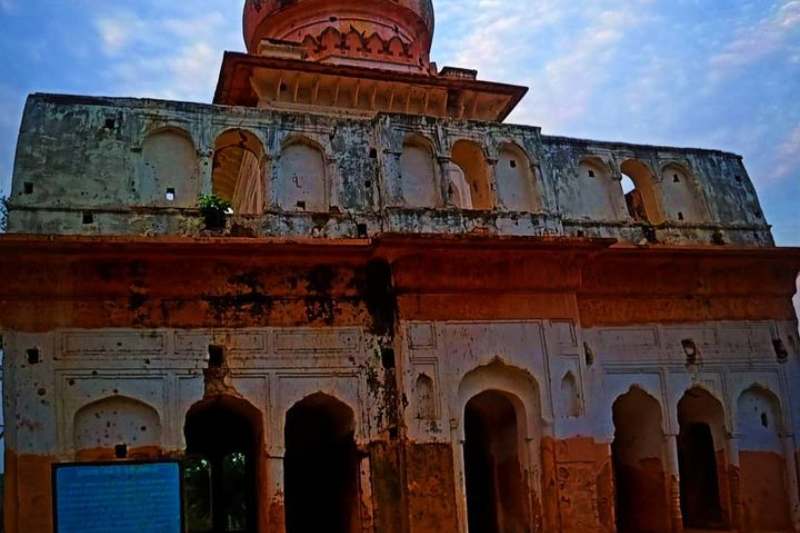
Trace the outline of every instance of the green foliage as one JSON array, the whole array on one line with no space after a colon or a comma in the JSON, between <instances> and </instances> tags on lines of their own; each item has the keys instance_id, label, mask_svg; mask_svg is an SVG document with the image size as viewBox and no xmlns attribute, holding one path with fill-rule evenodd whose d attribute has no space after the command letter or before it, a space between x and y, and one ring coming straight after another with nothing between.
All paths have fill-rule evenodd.
<instances>
[{"instance_id":1,"label":"green foliage","mask_svg":"<svg viewBox=\"0 0 800 533\"><path fill-rule=\"evenodd\" d=\"M227 212L232 207L230 202L219 197L212 193L213 194L203 194L198 197L198 205L201 211L210 210L215 210L223 212Z\"/></svg>"},{"instance_id":2,"label":"green foliage","mask_svg":"<svg viewBox=\"0 0 800 533\"><path fill-rule=\"evenodd\" d=\"M198 197L198 205L205 222L207 229L219 230L224 228L227 216L232 213L231 204L229 201L220 198L214 194L205 194Z\"/></svg>"}]
</instances>

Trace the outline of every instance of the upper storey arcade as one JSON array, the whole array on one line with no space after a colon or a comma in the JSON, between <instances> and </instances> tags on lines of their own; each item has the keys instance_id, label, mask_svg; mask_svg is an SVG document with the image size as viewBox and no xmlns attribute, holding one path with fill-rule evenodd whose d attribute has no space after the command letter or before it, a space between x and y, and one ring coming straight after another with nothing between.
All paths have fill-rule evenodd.
<instances>
[{"instance_id":1,"label":"upper storey arcade","mask_svg":"<svg viewBox=\"0 0 800 533\"><path fill-rule=\"evenodd\" d=\"M16 234L191 235L209 234L197 209L198 195L212 193L233 203L233 212L221 234L319 238L368 238L386 233L463 235L605 237L635 244L662 245L774 245L753 186L739 156L719 151L633 145L545 136L535 127L384 113L371 118L345 118L314 114L148 100L32 95L26 106L19 141L10 202L9 231Z\"/></svg>"}]
</instances>

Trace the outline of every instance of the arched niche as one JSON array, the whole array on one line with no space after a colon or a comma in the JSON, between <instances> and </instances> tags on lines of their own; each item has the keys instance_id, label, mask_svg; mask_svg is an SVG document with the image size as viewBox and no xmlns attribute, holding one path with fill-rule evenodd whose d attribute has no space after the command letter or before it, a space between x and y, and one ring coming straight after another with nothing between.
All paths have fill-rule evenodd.
<instances>
[{"instance_id":1,"label":"arched niche","mask_svg":"<svg viewBox=\"0 0 800 533\"><path fill-rule=\"evenodd\" d=\"M224 132L218 136L215 142L212 176L212 188L215 195L231 203L234 213L238 215L257 215L263 213L265 202L266 174L266 154L263 145L256 135L244 129L232 129Z\"/></svg>"},{"instance_id":2,"label":"arched niche","mask_svg":"<svg viewBox=\"0 0 800 533\"><path fill-rule=\"evenodd\" d=\"M321 393L315 393L294 404L286 413L284 470L286 533L304 533L308 531L324 531L332 533L356 533L361 531L359 474L360 460L354 439L355 429L354 411L347 405L334 397Z\"/></svg>"},{"instance_id":3,"label":"arched niche","mask_svg":"<svg viewBox=\"0 0 800 533\"><path fill-rule=\"evenodd\" d=\"M621 532L646 532L667 531L671 522L666 471L664 461L664 446L665 438L662 427L662 410L657 400L638 387L632 387L628 392L617 398L612 407L615 432L612 447L612 460L615 484L617 529Z\"/></svg>"},{"instance_id":4,"label":"arched niche","mask_svg":"<svg viewBox=\"0 0 800 533\"><path fill-rule=\"evenodd\" d=\"M580 392L577 380L572 372L567 372L561 381L560 392L561 415L566 418L576 418L580 416L581 407Z\"/></svg>"},{"instance_id":5,"label":"arched niche","mask_svg":"<svg viewBox=\"0 0 800 533\"><path fill-rule=\"evenodd\" d=\"M416 417L421 420L429 421L437 418L436 400L434 382L432 378L426 374L422 373L417 378L415 382L414 394L416 405Z\"/></svg>"},{"instance_id":6,"label":"arched niche","mask_svg":"<svg viewBox=\"0 0 800 533\"><path fill-rule=\"evenodd\" d=\"M257 533L264 518L259 502L265 501L266 479L264 457L264 433L262 412L245 400L231 396L221 395L207 398L193 406L187 413L184 430L187 445L184 465L184 494L188 533L225 532Z\"/></svg>"},{"instance_id":7,"label":"arched niche","mask_svg":"<svg viewBox=\"0 0 800 533\"><path fill-rule=\"evenodd\" d=\"M160 447L162 427L159 414L154 408L140 401L122 396L113 396L88 404L77 411L74 418L73 433L74 447L77 451L97 449L108 450L123 445L129 448Z\"/></svg>"},{"instance_id":8,"label":"arched niche","mask_svg":"<svg viewBox=\"0 0 800 533\"><path fill-rule=\"evenodd\" d=\"M783 531L791 529L791 507L789 499L789 476L782 443L783 421L780 403L776 395L764 387L755 385L742 392L737 401L737 433L739 434L740 496L746 522L746 531Z\"/></svg>"},{"instance_id":9,"label":"arched niche","mask_svg":"<svg viewBox=\"0 0 800 533\"><path fill-rule=\"evenodd\" d=\"M142 156L144 171L140 184L140 193L144 204L164 207L191 207L195 205L199 191L199 168L196 149L188 133L176 128L166 128L151 133L146 137L142 145Z\"/></svg>"},{"instance_id":10,"label":"arched niche","mask_svg":"<svg viewBox=\"0 0 800 533\"><path fill-rule=\"evenodd\" d=\"M702 193L694 177L682 166L675 164L668 164L661 170L661 187L664 216L671 221L693 223L702 223L708 221L708 213L705 206Z\"/></svg>"},{"instance_id":11,"label":"arched niche","mask_svg":"<svg viewBox=\"0 0 800 533\"><path fill-rule=\"evenodd\" d=\"M630 219L635 221L659 224L663 222L664 218L654 184L654 175L647 165L636 159L628 159L621 164L621 170L623 177L627 176L634 185L634 189L624 194L625 201Z\"/></svg>"},{"instance_id":12,"label":"arched niche","mask_svg":"<svg viewBox=\"0 0 800 533\"><path fill-rule=\"evenodd\" d=\"M432 208L437 207L441 204L436 168L436 161L431 143L426 139L418 135L410 135L405 138L400 159L400 175L403 197L406 207L421 207Z\"/></svg>"},{"instance_id":13,"label":"arched niche","mask_svg":"<svg viewBox=\"0 0 800 533\"><path fill-rule=\"evenodd\" d=\"M495 178L497 185L497 194L499 203L508 210L522 212L537 211L541 209L541 200L537 185L535 173L528 157L524 150L514 144L507 143L500 146L498 162L496 166Z\"/></svg>"},{"instance_id":14,"label":"arched niche","mask_svg":"<svg viewBox=\"0 0 800 533\"><path fill-rule=\"evenodd\" d=\"M571 199L570 205L567 206L575 215L592 220L618 220L616 205L613 194L617 186L613 179L611 171L606 163L596 157L586 157L579 162L577 170L577 178L574 195Z\"/></svg>"},{"instance_id":15,"label":"arched niche","mask_svg":"<svg viewBox=\"0 0 800 533\"><path fill-rule=\"evenodd\" d=\"M274 182L274 198L279 208L289 211L320 212L329 212L328 189L328 179L324 154L320 147L307 138L291 138L282 148L278 165L277 176Z\"/></svg>"},{"instance_id":16,"label":"arched niche","mask_svg":"<svg viewBox=\"0 0 800 533\"><path fill-rule=\"evenodd\" d=\"M476 142L464 140L459 140L453 146L451 155L452 161L463 173L463 177L469 188L469 202L462 192L461 197L461 209L490 210L494 208L494 201L490 183L490 170L482 147Z\"/></svg>"},{"instance_id":17,"label":"arched niche","mask_svg":"<svg viewBox=\"0 0 800 533\"><path fill-rule=\"evenodd\" d=\"M731 511L728 473L728 460L726 450L727 431L725 425L725 415L722 403L702 387L694 387L685 392L678 404L677 411L679 424L678 451L681 505L684 526L688 528L703 529L724 529L729 525Z\"/></svg>"}]
</instances>

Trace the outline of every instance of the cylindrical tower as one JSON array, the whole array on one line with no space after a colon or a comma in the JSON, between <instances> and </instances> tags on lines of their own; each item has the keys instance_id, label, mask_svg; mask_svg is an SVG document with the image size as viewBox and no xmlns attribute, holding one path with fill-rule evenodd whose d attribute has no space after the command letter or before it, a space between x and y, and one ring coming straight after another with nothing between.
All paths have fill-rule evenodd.
<instances>
[{"instance_id":1,"label":"cylindrical tower","mask_svg":"<svg viewBox=\"0 0 800 533\"><path fill-rule=\"evenodd\" d=\"M244 37L248 52L257 54L263 40L303 43L309 51L311 60L333 56L356 57L380 63L398 62L415 65L419 68L427 69L434 28L434 14L431 0L246 0L244 11Z\"/></svg>"}]
</instances>

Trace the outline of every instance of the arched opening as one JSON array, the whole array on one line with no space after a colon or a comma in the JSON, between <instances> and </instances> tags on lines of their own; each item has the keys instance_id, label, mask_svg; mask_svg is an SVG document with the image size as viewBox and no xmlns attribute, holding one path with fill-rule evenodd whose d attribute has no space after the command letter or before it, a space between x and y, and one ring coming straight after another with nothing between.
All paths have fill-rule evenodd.
<instances>
[{"instance_id":1,"label":"arched opening","mask_svg":"<svg viewBox=\"0 0 800 533\"><path fill-rule=\"evenodd\" d=\"M758 386L754 386L741 393L737 403L737 425L739 434L740 485L740 495L745 521L746 531L783 531L791 529L791 506L790 506L786 463L781 439L782 419L779 401L772 392Z\"/></svg>"},{"instance_id":2,"label":"arched opening","mask_svg":"<svg viewBox=\"0 0 800 533\"><path fill-rule=\"evenodd\" d=\"M507 395L498 391L486 391L475 396L467 402L465 409L465 434L464 453L469 531L481 533L520 533L529 531L527 497L521 453L523 439L520 432L521 423L514 403Z\"/></svg>"},{"instance_id":3,"label":"arched opening","mask_svg":"<svg viewBox=\"0 0 800 533\"><path fill-rule=\"evenodd\" d=\"M286 450L284 462L286 529L287 533L310 533L323 531L331 533L355 533L361 530L359 507L359 457L354 438L354 413L347 405L329 396L319 393L308 397L294 405L287 413L285 430Z\"/></svg>"},{"instance_id":4,"label":"arched opening","mask_svg":"<svg viewBox=\"0 0 800 533\"><path fill-rule=\"evenodd\" d=\"M723 507L722 489L727 483L725 473L726 459L724 449L725 430L723 408L719 401L706 391L698 387L686 392L678 404L678 417L680 428L678 442L681 506L684 526L688 528L705 529L714 529L723 528L728 524L727 513Z\"/></svg>"},{"instance_id":5,"label":"arched opening","mask_svg":"<svg viewBox=\"0 0 800 533\"><path fill-rule=\"evenodd\" d=\"M434 154L429 142L415 135L406 137L400 159L401 185L405 204L410 207L421 207L434 208L440 204L438 187L436 181L435 163Z\"/></svg>"},{"instance_id":6,"label":"arched opening","mask_svg":"<svg viewBox=\"0 0 800 533\"><path fill-rule=\"evenodd\" d=\"M140 193L144 203L163 207L191 207L195 203L199 190L197 154L191 139L186 132L175 129L164 129L148 135L142 146L142 156L144 164L144 175L140 185Z\"/></svg>"},{"instance_id":7,"label":"arched opening","mask_svg":"<svg viewBox=\"0 0 800 533\"><path fill-rule=\"evenodd\" d=\"M629 216L635 221L646 222L657 224L663 222L663 219L653 185L653 175L645 164L635 159L629 159L622 164L621 169L624 183L623 190ZM630 188L626 193L625 188Z\"/></svg>"},{"instance_id":8,"label":"arched opening","mask_svg":"<svg viewBox=\"0 0 800 533\"><path fill-rule=\"evenodd\" d=\"M612 448L612 456L616 493L616 514L618 531L631 533L664 532L670 529L670 518L663 460L663 448L664 440L661 410L657 401L641 389L635 387L615 401L613 407L613 417L615 432Z\"/></svg>"},{"instance_id":9,"label":"arched opening","mask_svg":"<svg viewBox=\"0 0 800 533\"><path fill-rule=\"evenodd\" d=\"M312 143L304 139L296 139L283 147L280 156L277 179L275 183L275 200L280 208L287 210L310 212L327 212L329 208L325 167L325 160L322 150Z\"/></svg>"},{"instance_id":10,"label":"arched opening","mask_svg":"<svg viewBox=\"0 0 800 533\"><path fill-rule=\"evenodd\" d=\"M184 430L187 445L184 478L187 530L191 533L255 533L258 529L258 490L262 459L260 451L263 447L262 436L261 416L257 409L243 400L221 396L195 404L187 415Z\"/></svg>"},{"instance_id":11,"label":"arched opening","mask_svg":"<svg viewBox=\"0 0 800 533\"><path fill-rule=\"evenodd\" d=\"M694 223L700 223L706 221L707 215L701 193L693 177L679 165L673 164L665 166L661 173L662 202L665 216L672 221Z\"/></svg>"},{"instance_id":12,"label":"arched opening","mask_svg":"<svg viewBox=\"0 0 800 533\"><path fill-rule=\"evenodd\" d=\"M489 181L489 168L482 147L473 141L460 140L452 147L452 160L461 170L469 188L470 204L463 202L460 206L465 209L488 210L495 208Z\"/></svg>"},{"instance_id":13,"label":"arched opening","mask_svg":"<svg viewBox=\"0 0 800 533\"><path fill-rule=\"evenodd\" d=\"M505 144L501 148L496 169L496 177L498 197L499 202L507 209L520 212L535 211L541 209L541 203L536 190L535 176L529 160L524 151L515 145Z\"/></svg>"},{"instance_id":14,"label":"arched opening","mask_svg":"<svg viewBox=\"0 0 800 533\"><path fill-rule=\"evenodd\" d=\"M213 192L218 197L231 203L234 213L238 215L257 215L263 213L265 198L265 152L263 146L256 136L250 132L239 129L224 131L216 140L213 164L212 186Z\"/></svg>"}]
</instances>

